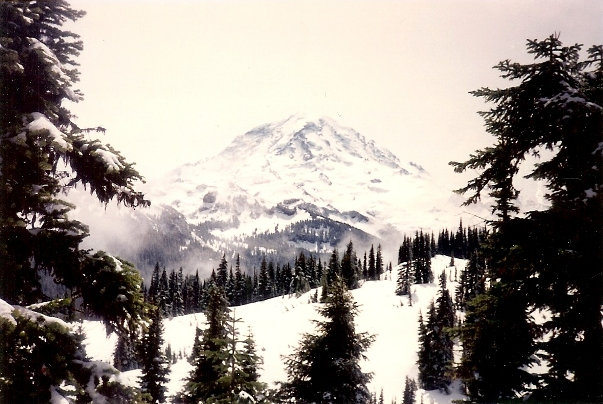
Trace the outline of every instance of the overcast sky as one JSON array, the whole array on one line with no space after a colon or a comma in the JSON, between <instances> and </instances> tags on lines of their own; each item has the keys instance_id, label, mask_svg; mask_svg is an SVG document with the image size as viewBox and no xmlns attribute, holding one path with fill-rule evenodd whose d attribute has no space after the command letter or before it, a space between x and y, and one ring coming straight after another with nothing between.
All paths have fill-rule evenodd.
<instances>
[{"instance_id":1,"label":"overcast sky","mask_svg":"<svg viewBox=\"0 0 603 404\"><path fill-rule=\"evenodd\" d=\"M525 39L542 39L557 31L565 44L582 43L586 46L603 43L603 1L522 0L518 1L207 1L76 1L71 5L88 13L70 29L82 36L85 48L80 58L81 88L86 100L71 108L79 117L80 126L104 126L108 132L102 139L116 147L149 179L187 162L193 162L220 152L233 138L263 123L281 120L295 113L326 115L357 131L398 155L402 161L415 160L438 178L445 178L447 184L461 185L447 164L451 160L464 160L470 152L491 142L476 111L487 107L467 92L482 86L508 86L491 67L504 58L526 62Z\"/></svg>"}]
</instances>

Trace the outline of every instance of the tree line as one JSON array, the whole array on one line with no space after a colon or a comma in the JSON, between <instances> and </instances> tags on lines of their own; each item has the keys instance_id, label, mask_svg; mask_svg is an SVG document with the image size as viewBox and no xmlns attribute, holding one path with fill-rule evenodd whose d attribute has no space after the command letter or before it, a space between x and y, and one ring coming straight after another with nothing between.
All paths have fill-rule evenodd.
<instances>
[{"instance_id":1,"label":"tree line","mask_svg":"<svg viewBox=\"0 0 603 404\"><path fill-rule=\"evenodd\" d=\"M263 256L259 270L254 269L249 273L241 267L238 253L233 268L223 255L217 268L212 270L211 275L206 279L201 279L198 273L185 275L183 269L168 271L156 263L153 270L149 286L141 285L145 301L156 303L164 317L169 317L199 312L203 312L207 308L210 284L215 284L224 290L229 306L237 306L289 294L302 294L323 285L324 296L314 296L316 301L324 301L328 288L334 281L336 274L340 273L348 289L356 289L362 281L378 280L386 269L391 270L392 264L385 265L380 245L371 247L368 253L364 252L363 259L358 258L351 240L340 258L338 250L334 248L327 261L323 263L321 258L302 251L294 258L293 263L279 264Z\"/></svg>"}]
</instances>

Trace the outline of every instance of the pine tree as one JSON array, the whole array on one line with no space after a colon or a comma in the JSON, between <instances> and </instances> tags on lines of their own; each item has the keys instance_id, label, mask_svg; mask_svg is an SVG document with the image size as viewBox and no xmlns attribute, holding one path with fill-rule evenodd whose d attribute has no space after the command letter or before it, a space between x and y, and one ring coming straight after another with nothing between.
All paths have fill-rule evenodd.
<instances>
[{"instance_id":1,"label":"pine tree","mask_svg":"<svg viewBox=\"0 0 603 404\"><path fill-rule=\"evenodd\" d=\"M0 2L0 155L0 298L12 305L24 306L58 297L42 295L40 280L43 275L65 287L72 298L80 300L84 309L103 320L108 330L126 333L137 329L144 306L140 275L132 265L103 253L80 249L81 244L88 234L87 225L68 217L74 206L61 198L69 187L84 186L103 204L114 200L128 207L148 206L149 202L133 186L142 178L117 150L89 137L94 130L79 129L69 111L67 101L80 102L83 95L73 87L78 80L77 57L83 46L78 35L64 29L65 22L78 20L85 13L73 9L64 0L50 2ZM88 380L92 373L86 366L84 349L72 331L48 320L40 321L23 318L9 321L5 315L1 320L0 341L15 343L0 359L0 402L42 402L50 400L51 386L65 386L68 390L88 394L106 395L99 390L111 391L122 396L126 392L104 382L99 377L111 375L108 369L99 369L98 382ZM29 375L28 369L39 364L53 370L52 374L40 372L41 367ZM52 389L55 394L72 397L78 394ZM40 350L55 350L52 356L45 356ZM44 363L38 363L37 354L44 356ZM37 319L37 313L30 313L30 318ZM12 368L28 362L23 368Z\"/></svg>"},{"instance_id":2,"label":"pine tree","mask_svg":"<svg viewBox=\"0 0 603 404\"><path fill-rule=\"evenodd\" d=\"M140 378L140 383L142 392L148 394L152 403L163 403L165 400L165 394L167 390L165 386L168 380L170 358L166 356L163 350L163 329L161 313L159 309L155 308L152 313L150 325L142 338L140 346L140 353L142 369L142 375Z\"/></svg>"},{"instance_id":3,"label":"pine tree","mask_svg":"<svg viewBox=\"0 0 603 404\"><path fill-rule=\"evenodd\" d=\"M288 375L288 381L282 385L282 395L293 402L308 403L312 402L331 403L363 403L368 401L371 396L366 384L370 381L371 375L361 371L359 361L364 357L363 353L374 338L364 333L356 333L353 319L357 311L357 307L339 275L331 286L331 292L324 308L318 311L328 320L316 322L318 333L305 335L294 353L285 358Z\"/></svg>"}]
</instances>

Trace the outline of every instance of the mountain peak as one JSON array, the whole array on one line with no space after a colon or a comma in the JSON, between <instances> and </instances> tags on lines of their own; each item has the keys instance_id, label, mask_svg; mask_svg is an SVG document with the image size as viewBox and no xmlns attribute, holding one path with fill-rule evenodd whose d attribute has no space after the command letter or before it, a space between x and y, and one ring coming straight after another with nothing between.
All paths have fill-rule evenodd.
<instances>
[{"instance_id":1,"label":"mountain peak","mask_svg":"<svg viewBox=\"0 0 603 404\"><path fill-rule=\"evenodd\" d=\"M245 134L236 138L223 154L222 158L230 158L233 154L243 149L250 151L257 155L271 156L278 159L284 157L299 163L303 163L313 160L342 162L347 165L351 165L368 160L372 160L392 168L401 169L399 159L391 152L379 148L372 140L368 140L352 128L343 126L334 120L326 116L306 114L294 114L283 120L258 126Z\"/></svg>"}]
</instances>

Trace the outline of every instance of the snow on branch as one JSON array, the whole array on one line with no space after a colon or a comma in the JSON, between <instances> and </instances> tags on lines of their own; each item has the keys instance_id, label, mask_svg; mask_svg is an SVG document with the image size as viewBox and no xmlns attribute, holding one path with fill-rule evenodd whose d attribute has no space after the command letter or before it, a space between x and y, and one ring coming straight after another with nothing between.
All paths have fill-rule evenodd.
<instances>
[{"instance_id":1,"label":"snow on branch","mask_svg":"<svg viewBox=\"0 0 603 404\"><path fill-rule=\"evenodd\" d=\"M43 114L38 112L30 113L30 117L34 119L25 127L28 131L42 133L46 132L49 139L54 147L63 152L72 150L72 145L67 139L67 135L62 132Z\"/></svg>"}]
</instances>

